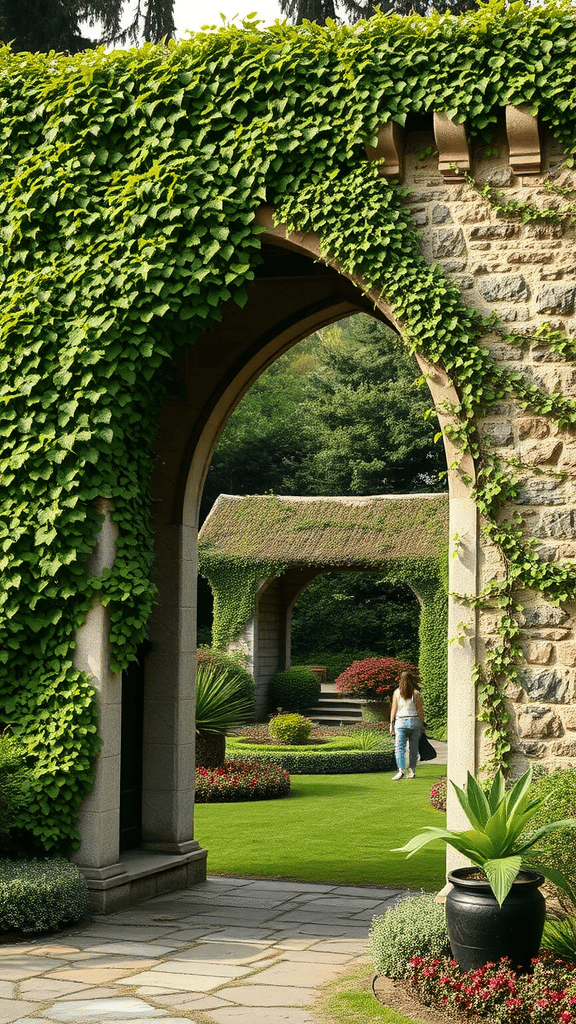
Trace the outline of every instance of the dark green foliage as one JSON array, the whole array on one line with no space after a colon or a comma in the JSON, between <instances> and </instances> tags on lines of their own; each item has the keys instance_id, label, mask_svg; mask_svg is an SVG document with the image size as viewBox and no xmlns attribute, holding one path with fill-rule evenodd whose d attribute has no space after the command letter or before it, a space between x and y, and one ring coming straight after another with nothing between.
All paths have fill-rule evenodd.
<instances>
[{"instance_id":1,"label":"dark green foliage","mask_svg":"<svg viewBox=\"0 0 576 1024\"><path fill-rule=\"evenodd\" d=\"M274 738L289 746L305 743L310 736L312 728L312 722L304 716L294 713L290 714L279 714L273 717L269 723L269 733Z\"/></svg>"},{"instance_id":2,"label":"dark green foliage","mask_svg":"<svg viewBox=\"0 0 576 1024\"><path fill-rule=\"evenodd\" d=\"M282 709L282 711L303 711L317 704L320 693L320 682L314 673L304 666L294 666L288 669L275 673L270 681L268 697L270 708L274 710Z\"/></svg>"},{"instance_id":3,"label":"dark green foliage","mask_svg":"<svg viewBox=\"0 0 576 1024\"><path fill-rule=\"evenodd\" d=\"M115 43L123 45L140 41L157 42L164 38L173 38L175 30L174 19L174 0L141 0L131 12L131 20L126 22L126 0L0 0L0 40L5 43L13 42L13 51L48 52L52 50L76 53L101 43L108 44ZM80 33L80 22L86 20L98 29L99 40L84 38Z\"/></svg>"},{"instance_id":4,"label":"dark green foliage","mask_svg":"<svg viewBox=\"0 0 576 1024\"><path fill-rule=\"evenodd\" d=\"M335 338L329 336L320 353L321 365L308 374L305 384L305 404L302 412L306 417L309 457L303 468L303 494L334 495L363 495L438 491L445 488L445 482L439 483L439 473L446 469L443 446L433 442L438 429L436 417L425 417L430 405L430 396L412 355L398 346L397 336L378 321L366 316L354 316L340 326Z\"/></svg>"},{"instance_id":5,"label":"dark green foliage","mask_svg":"<svg viewBox=\"0 0 576 1024\"><path fill-rule=\"evenodd\" d=\"M35 859L30 861L19 860L15 861L0 860L0 931L16 930L26 933L42 932L77 922L88 908L88 893L85 881L76 866L60 859Z\"/></svg>"},{"instance_id":6,"label":"dark green foliage","mask_svg":"<svg viewBox=\"0 0 576 1024\"><path fill-rule=\"evenodd\" d=\"M242 663L240 655L228 654L224 651L207 648L199 648L196 653L196 664L206 666L214 665L220 669L224 678L233 680L235 691L243 698L249 701L253 707L255 696L255 683L252 675L247 670Z\"/></svg>"},{"instance_id":7,"label":"dark green foliage","mask_svg":"<svg viewBox=\"0 0 576 1024\"><path fill-rule=\"evenodd\" d=\"M26 765L26 753L23 747L13 737L10 733L6 732L0 735L0 840L5 841L10 829L17 823L19 809L25 805L28 793L30 772Z\"/></svg>"},{"instance_id":8,"label":"dark green foliage","mask_svg":"<svg viewBox=\"0 0 576 1024\"><path fill-rule=\"evenodd\" d=\"M420 617L420 607L415 595L407 586L382 582L379 575L371 573L340 573L325 574L312 581L296 601L292 614L292 662L327 665L330 669L327 676L331 681L353 661L364 657L388 654L392 648L399 658L417 663L419 655L418 624Z\"/></svg>"},{"instance_id":9,"label":"dark green foliage","mask_svg":"<svg viewBox=\"0 0 576 1024\"><path fill-rule=\"evenodd\" d=\"M405 16L413 14L428 15L433 11L450 12L456 14L474 9L477 5L475 0L336 0L336 4L331 0L279 0L281 12L295 24L301 24L305 19L324 26L329 18L333 19L338 15L344 20L352 24L360 20L372 17L376 11L380 10L385 13L392 12Z\"/></svg>"},{"instance_id":10,"label":"dark green foliage","mask_svg":"<svg viewBox=\"0 0 576 1024\"><path fill-rule=\"evenodd\" d=\"M112 668L128 666L143 638L153 602L150 485L159 410L181 351L212 325L223 302L242 304L262 253L253 215L267 201L288 229L317 233L324 256L386 297L409 345L445 368L461 398L453 437L480 462L475 500L509 565L510 591L493 595L510 612L513 586L529 587L561 604L576 594L572 565L544 562L499 515L502 502L514 498L514 480L481 445L473 423L497 402L517 393L522 407L553 418L563 430L576 424L574 403L495 366L481 339L492 326L463 305L458 287L424 259L403 194L365 163L365 147L380 123L438 109L467 124L472 139L487 142L504 104L530 103L574 164L576 113L573 103L576 16L570 5L551 2L534 7L491 3L476 14L456 18L375 16L362 29L276 26L266 31L229 29L178 45L55 58L0 51L0 194L2 306L0 312L0 576L0 663L2 674L0 721L30 742L34 776L25 822L43 847L64 849L78 844L77 809L92 784L97 740L95 695L88 679L73 668L75 635L95 597L103 600L111 617ZM121 540L115 564L101 579L91 576L86 562L101 521L93 503L99 497L111 499ZM491 673L510 676L514 669L506 623L502 645L489 653Z\"/></svg>"},{"instance_id":11,"label":"dark green foliage","mask_svg":"<svg viewBox=\"0 0 576 1024\"><path fill-rule=\"evenodd\" d=\"M75 52L85 49L94 44L88 39L81 36L79 23L85 4L79 0L3 0L0 4L0 39L4 44L12 43L12 48L15 52L26 51L36 51L47 52L51 50Z\"/></svg>"},{"instance_id":12,"label":"dark green foliage","mask_svg":"<svg viewBox=\"0 0 576 1024\"><path fill-rule=\"evenodd\" d=\"M375 750L362 751L345 750L339 751L329 750L325 751L321 749L292 752L280 752L276 750L268 754L259 750L257 755L259 760L279 764L291 774L317 775L344 774L354 774L390 771L396 766L393 751Z\"/></svg>"},{"instance_id":13,"label":"dark green foliage","mask_svg":"<svg viewBox=\"0 0 576 1024\"><path fill-rule=\"evenodd\" d=\"M410 961L411 957L426 955L435 956L450 956L450 948L446 927L445 906L436 902L435 894L423 894L407 897L381 915L373 918L369 934L368 948L374 969L377 973L393 979L403 979L411 976L412 972Z\"/></svg>"}]
</instances>

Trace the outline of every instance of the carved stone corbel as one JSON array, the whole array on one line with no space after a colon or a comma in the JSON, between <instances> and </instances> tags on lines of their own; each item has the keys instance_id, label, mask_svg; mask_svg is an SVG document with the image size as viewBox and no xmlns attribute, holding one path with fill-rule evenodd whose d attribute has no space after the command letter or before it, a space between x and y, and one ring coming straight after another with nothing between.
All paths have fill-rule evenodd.
<instances>
[{"instance_id":1,"label":"carved stone corbel","mask_svg":"<svg viewBox=\"0 0 576 1024\"><path fill-rule=\"evenodd\" d=\"M525 104L518 106L506 105L506 126L509 148L509 166L516 175L533 175L541 173L541 150L537 116L532 115L530 106Z\"/></svg>"},{"instance_id":2,"label":"carved stone corbel","mask_svg":"<svg viewBox=\"0 0 576 1024\"><path fill-rule=\"evenodd\" d=\"M404 152L404 127L393 121L379 127L377 134L377 147L366 146L366 153L369 161L384 160L379 169L379 174L387 178L393 178L401 181L404 174L403 160Z\"/></svg>"},{"instance_id":3,"label":"carved stone corbel","mask_svg":"<svg viewBox=\"0 0 576 1024\"><path fill-rule=\"evenodd\" d=\"M456 123L449 119L446 114L434 112L433 119L434 135L439 154L438 168L446 183L452 183L461 180L461 176L456 172L469 173L471 166L470 152L467 139L465 125Z\"/></svg>"}]
</instances>

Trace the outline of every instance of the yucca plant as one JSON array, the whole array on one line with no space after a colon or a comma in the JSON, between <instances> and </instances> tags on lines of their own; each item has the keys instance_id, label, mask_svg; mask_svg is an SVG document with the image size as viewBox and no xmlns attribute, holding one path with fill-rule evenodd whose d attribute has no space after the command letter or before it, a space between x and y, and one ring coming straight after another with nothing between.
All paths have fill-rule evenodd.
<instances>
[{"instance_id":1,"label":"yucca plant","mask_svg":"<svg viewBox=\"0 0 576 1024\"><path fill-rule=\"evenodd\" d=\"M466 857L475 865L483 870L498 903L502 905L522 867L525 853L537 843L546 833L568 827L576 827L576 818L569 818L544 824L523 841L521 834L528 823L540 809L545 799L531 795L532 770L530 768L507 793L505 789L505 781L501 771L496 775L489 791L486 795L469 772L466 788L462 789L451 783L472 829L459 832L428 826L404 846L393 852L405 852L409 857L432 841L444 841ZM570 886L559 871L538 865L537 871L570 894Z\"/></svg>"}]
</instances>

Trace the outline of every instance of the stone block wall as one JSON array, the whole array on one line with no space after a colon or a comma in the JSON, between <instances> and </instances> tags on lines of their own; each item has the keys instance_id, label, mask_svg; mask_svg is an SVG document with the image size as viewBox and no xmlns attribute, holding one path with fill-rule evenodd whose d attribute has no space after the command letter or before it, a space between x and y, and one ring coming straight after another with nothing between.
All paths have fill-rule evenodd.
<instances>
[{"instance_id":1,"label":"stone block wall","mask_svg":"<svg viewBox=\"0 0 576 1024\"><path fill-rule=\"evenodd\" d=\"M404 184L411 190L407 201L421 235L423 254L429 262L439 263L461 288L464 302L485 314L496 313L500 322L516 332L532 336L543 322L576 336L576 250L574 226L503 218L476 190L460 182L447 184L438 170L438 156L419 156L433 147L433 135L419 132L406 135ZM576 760L576 606L555 607L533 593L518 594L523 656L517 683L507 686L514 751L513 771L519 772L528 762L539 759L549 768ZM480 432L523 483L516 504L503 509L503 518L521 514L525 538L534 540L540 557L553 563L576 559L576 438L573 432L559 429L552 419L534 415L512 400L499 403L479 425ZM508 145L504 129L495 140L498 156L473 155L471 175L480 187L488 184L499 190L506 200L528 200L548 209L559 201L544 185L551 172L557 184L576 184L576 175L561 168L562 153L550 135L542 131L542 174L515 176L508 163ZM556 391L576 399L576 366L551 353L537 338L522 347L510 346L496 333L486 336L485 343L500 364L516 371L548 392ZM504 567L500 553L483 536L479 556L479 591L489 580L502 578ZM477 644L479 655L498 640L498 613L479 612ZM487 751L479 728L480 758Z\"/></svg>"}]
</instances>

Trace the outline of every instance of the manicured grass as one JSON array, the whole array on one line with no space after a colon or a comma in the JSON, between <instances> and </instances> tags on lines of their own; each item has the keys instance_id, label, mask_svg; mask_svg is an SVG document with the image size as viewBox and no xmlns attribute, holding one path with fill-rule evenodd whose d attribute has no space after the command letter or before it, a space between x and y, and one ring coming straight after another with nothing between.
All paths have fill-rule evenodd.
<instances>
[{"instance_id":1,"label":"manicured grass","mask_svg":"<svg viewBox=\"0 0 576 1024\"><path fill-rule=\"evenodd\" d=\"M250 742L243 738L230 736L226 738L226 756L231 758L241 756L257 756L262 753L270 754L279 753L309 753L315 750L324 752L368 749L361 747L357 733L349 736L334 737L316 745L312 743L295 745L291 745L278 743L270 744ZM381 739L382 749L393 751L394 746L393 740L389 736L382 734Z\"/></svg>"},{"instance_id":2,"label":"manicured grass","mask_svg":"<svg viewBox=\"0 0 576 1024\"><path fill-rule=\"evenodd\" d=\"M402 846L425 825L445 826L445 815L431 808L429 798L430 785L446 770L439 766L422 766L417 769L416 779L393 783L392 772L338 776L292 775L292 795L281 800L197 805L195 809L195 835L202 846L208 849L208 868L210 872L293 878L305 881L350 884L389 885L433 892L441 888L445 881L445 844L433 844L408 860L405 855L390 852L392 847Z\"/></svg>"},{"instance_id":3,"label":"manicured grass","mask_svg":"<svg viewBox=\"0 0 576 1024\"><path fill-rule=\"evenodd\" d=\"M369 968L361 968L347 973L324 987L319 1004L315 1009L328 1024L418 1024L413 1019L379 1003L375 998L370 988Z\"/></svg>"}]
</instances>

